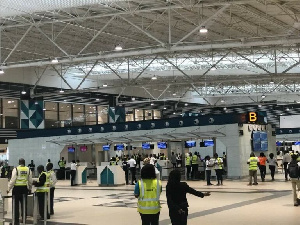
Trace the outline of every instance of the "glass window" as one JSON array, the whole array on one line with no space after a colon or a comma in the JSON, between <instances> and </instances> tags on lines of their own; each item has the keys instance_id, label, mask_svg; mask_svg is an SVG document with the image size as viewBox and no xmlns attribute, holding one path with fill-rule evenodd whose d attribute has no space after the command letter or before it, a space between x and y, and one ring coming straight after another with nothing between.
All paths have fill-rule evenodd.
<instances>
[{"instance_id":1,"label":"glass window","mask_svg":"<svg viewBox=\"0 0 300 225\"><path fill-rule=\"evenodd\" d=\"M13 99L3 99L3 127L9 129L18 129L19 127L19 100Z\"/></svg>"},{"instance_id":2,"label":"glass window","mask_svg":"<svg viewBox=\"0 0 300 225\"><path fill-rule=\"evenodd\" d=\"M141 109L135 109L135 121L139 121L144 120L143 110Z\"/></svg>"},{"instance_id":3,"label":"glass window","mask_svg":"<svg viewBox=\"0 0 300 225\"><path fill-rule=\"evenodd\" d=\"M128 108L127 110L126 108L126 120L127 122L132 121L134 121L134 112L133 114L134 110L132 108Z\"/></svg>"},{"instance_id":4,"label":"glass window","mask_svg":"<svg viewBox=\"0 0 300 225\"><path fill-rule=\"evenodd\" d=\"M71 110L71 104L65 103L59 103L59 114L60 126L63 127L67 127L71 126L72 119Z\"/></svg>"},{"instance_id":5,"label":"glass window","mask_svg":"<svg viewBox=\"0 0 300 225\"><path fill-rule=\"evenodd\" d=\"M154 118L155 119L161 119L161 111L159 110L153 110Z\"/></svg>"},{"instance_id":6,"label":"glass window","mask_svg":"<svg viewBox=\"0 0 300 225\"><path fill-rule=\"evenodd\" d=\"M58 103L50 102L45 102L45 110L46 108L45 115L45 128L52 128L59 127L58 114Z\"/></svg>"},{"instance_id":7,"label":"glass window","mask_svg":"<svg viewBox=\"0 0 300 225\"><path fill-rule=\"evenodd\" d=\"M90 105L85 105L85 113L86 125L96 125L97 123L97 117L96 119L97 113L96 106Z\"/></svg>"},{"instance_id":8,"label":"glass window","mask_svg":"<svg viewBox=\"0 0 300 225\"><path fill-rule=\"evenodd\" d=\"M85 106L84 105L74 104L73 107L73 121L72 125L75 126L81 126L85 125L85 121L84 108Z\"/></svg>"},{"instance_id":9,"label":"glass window","mask_svg":"<svg viewBox=\"0 0 300 225\"><path fill-rule=\"evenodd\" d=\"M98 124L101 124L108 123L108 106L97 106L98 108Z\"/></svg>"},{"instance_id":10,"label":"glass window","mask_svg":"<svg viewBox=\"0 0 300 225\"><path fill-rule=\"evenodd\" d=\"M152 120L153 113L152 110L145 110L145 120Z\"/></svg>"}]
</instances>

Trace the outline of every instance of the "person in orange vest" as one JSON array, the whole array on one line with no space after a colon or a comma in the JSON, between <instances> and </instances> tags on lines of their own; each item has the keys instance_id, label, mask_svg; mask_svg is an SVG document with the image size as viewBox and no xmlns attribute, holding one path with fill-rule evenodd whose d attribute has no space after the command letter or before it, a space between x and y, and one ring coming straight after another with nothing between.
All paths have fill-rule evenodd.
<instances>
[{"instance_id":1,"label":"person in orange vest","mask_svg":"<svg viewBox=\"0 0 300 225\"><path fill-rule=\"evenodd\" d=\"M265 180L266 170L266 165L267 157L263 154L265 153L260 153L260 156L258 157L259 161L259 168L262 182L266 181Z\"/></svg>"}]
</instances>

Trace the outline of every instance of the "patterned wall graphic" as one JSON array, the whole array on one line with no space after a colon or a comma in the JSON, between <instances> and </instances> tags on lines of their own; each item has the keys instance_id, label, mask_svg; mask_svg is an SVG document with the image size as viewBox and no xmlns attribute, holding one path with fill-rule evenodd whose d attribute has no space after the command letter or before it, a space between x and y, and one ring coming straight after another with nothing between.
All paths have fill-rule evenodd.
<instances>
[{"instance_id":1,"label":"patterned wall graphic","mask_svg":"<svg viewBox=\"0 0 300 225\"><path fill-rule=\"evenodd\" d=\"M20 118L21 118L20 123L20 128L23 129L44 129L44 110L43 112L44 105L44 101L40 100L37 101L33 100L21 100L20 113L21 113Z\"/></svg>"},{"instance_id":2,"label":"patterned wall graphic","mask_svg":"<svg viewBox=\"0 0 300 225\"><path fill-rule=\"evenodd\" d=\"M126 118L125 109L124 107L110 107L109 110L109 123L118 123L125 122L125 116Z\"/></svg>"}]
</instances>

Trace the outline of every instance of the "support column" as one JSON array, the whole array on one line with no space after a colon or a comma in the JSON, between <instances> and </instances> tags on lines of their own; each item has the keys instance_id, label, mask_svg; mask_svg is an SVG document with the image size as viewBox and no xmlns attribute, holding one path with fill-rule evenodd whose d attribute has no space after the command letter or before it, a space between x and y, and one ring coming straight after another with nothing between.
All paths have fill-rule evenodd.
<instances>
[{"instance_id":1,"label":"support column","mask_svg":"<svg viewBox=\"0 0 300 225\"><path fill-rule=\"evenodd\" d=\"M170 161L171 157L171 148L170 141L167 141L167 152L168 158Z\"/></svg>"},{"instance_id":2,"label":"support column","mask_svg":"<svg viewBox=\"0 0 300 225\"><path fill-rule=\"evenodd\" d=\"M214 138L216 137L212 138L214 143L213 150L213 156L216 152L216 146L217 148L216 143L216 138Z\"/></svg>"}]
</instances>

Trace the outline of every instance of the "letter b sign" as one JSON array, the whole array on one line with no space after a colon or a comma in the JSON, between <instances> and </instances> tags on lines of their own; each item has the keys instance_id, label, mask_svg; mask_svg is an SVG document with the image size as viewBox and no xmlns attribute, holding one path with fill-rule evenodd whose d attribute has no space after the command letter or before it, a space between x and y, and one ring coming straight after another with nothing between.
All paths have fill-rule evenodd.
<instances>
[{"instance_id":1,"label":"letter b sign","mask_svg":"<svg viewBox=\"0 0 300 225\"><path fill-rule=\"evenodd\" d=\"M250 112L249 115L249 122L256 122L257 120L257 114L254 112Z\"/></svg>"}]
</instances>

